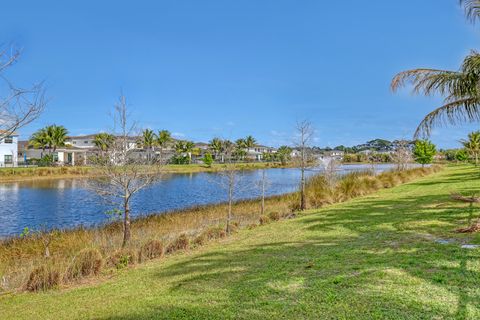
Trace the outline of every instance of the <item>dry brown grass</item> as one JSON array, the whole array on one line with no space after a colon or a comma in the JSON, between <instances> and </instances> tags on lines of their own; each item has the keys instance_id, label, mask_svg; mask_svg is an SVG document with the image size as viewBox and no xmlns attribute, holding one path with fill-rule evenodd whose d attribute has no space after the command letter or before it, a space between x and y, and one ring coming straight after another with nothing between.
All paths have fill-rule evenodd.
<instances>
[{"instance_id":1,"label":"dry brown grass","mask_svg":"<svg viewBox=\"0 0 480 320\"><path fill-rule=\"evenodd\" d=\"M163 256L165 251L164 246L162 242L158 240L150 240L142 246L140 247L138 255L138 260L140 263L145 261L151 259L159 258Z\"/></svg>"},{"instance_id":2,"label":"dry brown grass","mask_svg":"<svg viewBox=\"0 0 480 320\"><path fill-rule=\"evenodd\" d=\"M64 279L65 281L69 281L99 274L103 266L103 258L101 254L98 249L92 248L87 248L80 251L80 252L74 259L69 266L65 274Z\"/></svg>"},{"instance_id":3,"label":"dry brown grass","mask_svg":"<svg viewBox=\"0 0 480 320\"><path fill-rule=\"evenodd\" d=\"M50 258L44 258L45 248L39 235L0 241L0 292L25 288L29 290L41 290L66 284L79 278L102 273L103 269L121 268L150 259L159 258L166 254L203 245L211 240L226 237L225 224L227 204L214 205L204 206L136 219L132 223L132 239L128 248L121 249L122 237L122 225L118 222L91 229L80 228L66 231L52 231L49 235L52 240L49 246ZM333 185L320 177L311 178L307 185L308 203L311 209L374 192L379 189L392 187L401 183L437 171L438 167L412 169L402 172L386 172L376 176L366 173L354 173L344 176ZM251 228L285 218L294 217L292 213L298 211L299 198L297 193L266 198L267 215L260 216L261 207L259 200L240 201L233 206L234 215L232 229L247 227ZM55 261L54 268L51 261Z\"/></svg>"},{"instance_id":4,"label":"dry brown grass","mask_svg":"<svg viewBox=\"0 0 480 320\"><path fill-rule=\"evenodd\" d=\"M36 268L31 271L27 282L24 288L28 291L41 291L51 289L57 287L60 283L60 271L56 268L54 264L50 263L46 263Z\"/></svg>"}]
</instances>

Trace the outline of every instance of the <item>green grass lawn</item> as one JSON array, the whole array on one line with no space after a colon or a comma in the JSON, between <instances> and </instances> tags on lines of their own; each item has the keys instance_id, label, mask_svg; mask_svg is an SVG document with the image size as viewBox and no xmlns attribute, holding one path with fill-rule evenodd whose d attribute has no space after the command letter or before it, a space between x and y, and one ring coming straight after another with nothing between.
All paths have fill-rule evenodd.
<instances>
[{"instance_id":1,"label":"green grass lawn","mask_svg":"<svg viewBox=\"0 0 480 320\"><path fill-rule=\"evenodd\" d=\"M479 210L472 212L465 205L452 202L448 197L451 192L471 192L480 188L478 170L472 167L451 167L426 178L351 201L306 213L300 217L242 231L229 238L186 253L181 253L162 260L152 261L132 269L127 269L97 284L86 284L75 288L49 291L45 293L22 293L0 297L0 319L275 319L480 319L480 249L461 249L461 243L480 244L480 236L476 234L460 234L453 232L457 227L468 225L471 218L480 215ZM438 239L450 239L450 244L437 243Z\"/></svg>"}]
</instances>

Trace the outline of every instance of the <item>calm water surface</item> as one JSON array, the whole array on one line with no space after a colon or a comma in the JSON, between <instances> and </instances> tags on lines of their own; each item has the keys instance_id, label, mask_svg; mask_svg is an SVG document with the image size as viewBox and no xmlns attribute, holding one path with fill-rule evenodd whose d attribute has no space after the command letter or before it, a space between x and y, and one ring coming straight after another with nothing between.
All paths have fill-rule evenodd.
<instances>
[{"instance_id":1,"label":"calm water surface","mask_svg":"<svg viewBox=\"0 0 480 320\"><path fill-rule=\"evenodd\" d=\"M98 225L107 221L112 218L105 213L113 208L86 187L86 181L82 179L53 179L45 180L20 182L0 184L0 237L20 234L24 228L37 229L41 227L54 228L70 228L81 225L88 226ZM165 175L161 181L139 192L132 200L132 216L139 216L154 213L158 213L195 206L222 202L226 200L226 191L222 189L218 182L221 178L217 173L196 173L192 174L175 174ZM266 191L268 195L279 195L297 190L300 173L298 169L290 168L288 169L267 169L268 187ZM246 199L260 197L259 183L262 176L261 170L242 172L236 199ZM367 165L347 165L339 167L341 173L368 169ZM391 165L376 165L376 171L383 171L391 168ZM308 171L308 175L318 173L321 169Z\"/></svg>"}]
</instances>

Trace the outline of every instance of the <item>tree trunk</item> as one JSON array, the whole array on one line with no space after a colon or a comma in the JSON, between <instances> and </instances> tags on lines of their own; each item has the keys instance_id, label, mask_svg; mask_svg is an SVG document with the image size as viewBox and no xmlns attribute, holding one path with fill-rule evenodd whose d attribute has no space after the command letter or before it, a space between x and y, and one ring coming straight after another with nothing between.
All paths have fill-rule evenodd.
<instances>
[{"instance_id":1,"label":"tree trunk","mask_svg":"<svg viewBox=\"0 0 480 320\"><path fill-rule=\"evenodd\" d=\"M228 203L228 212L226 228L226 233L229 234L230 232L230 226L232 213L233 195L233 189L234 183L233 176L230 177L229 185L229 189L228 198L229 196ZM230 174L234 174L232 171Z\"/></svg>"},{"instance_id":2,"label":"tree trunk","mask_svg":"<svg viewBox=\"0 0 480 320\"><path fill-rule=\"evenodd\" d=\"M301 169L301 204L300 208L301 210L305 210L306 208L305 189L305 169L303 166Z\"/></svg>"},{"instance_id":3,"label":"tree trunk","mask_svg":"<svg viewBox=\"0 0 480 320\"><path fill-rule=\"evenodd\" d=\"M123 238L122 247L125 247L130 240L131 236L130 225L130 214L129 201L127 197L126 200L124 202L124 234Z\"/></svg>"},{"instance_id":4,"label":"tree trunk","mask_svg":"<svg viewBox=\"0 0 480 320\"><path fill-rule=\"evenodd\" d=\"M262 197L261 210L261 214L264 215L265 211L265 170L263 170L262 173Z\"/></svg>"}]
</instances>

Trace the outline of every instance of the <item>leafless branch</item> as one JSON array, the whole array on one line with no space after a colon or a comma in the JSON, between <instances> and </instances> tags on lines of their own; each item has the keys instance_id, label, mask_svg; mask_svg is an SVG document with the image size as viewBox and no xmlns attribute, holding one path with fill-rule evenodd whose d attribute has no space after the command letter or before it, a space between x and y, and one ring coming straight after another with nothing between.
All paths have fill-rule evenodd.
<instances>
[{"instance_id":1,"label":"leafless branch","mask_svg":"<svg viewBox=\"0 0 480 320\"><path fill-rule=\"evenodd\" d=\"M151 154L151 150L143 150L138 149L137 144L138 131L134 122L130 121L126 97L122 94L114 108L114 131L111 133L114 137L113 142L98 156L91 160L94 163L95 177L90 180L88 187L102 197L116 204L118 208L123 208L124 232L123 247L130 241L130 201L135 194L157 181L161 178L162 169L164 164L160 157L155 154Z\"/></svg>"},{"instance_id":2,"label":"leafless branch","mask_svg":"<svg viewBox=\"0 0 480 320\"><path fill-rule=\"evenodd\" d=\"M0 96L0 139L13 133L13 132L37 119L43 111L47 102L45 95L45 88L42 82L34 85L30 88L22 88L14 85L3 73L16 62L20 55L20 51L14 47L6 47L0 50L0 79L3 84L3 92Z\"/></svg>"}]
</instances>

